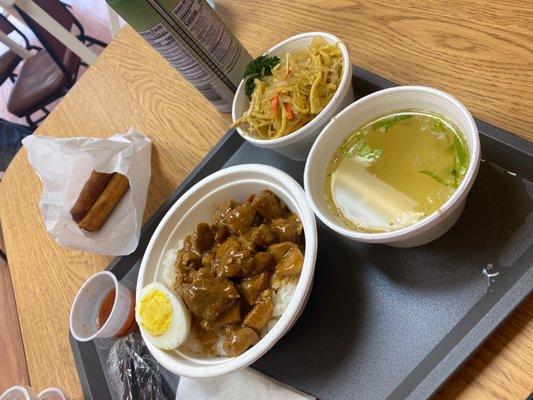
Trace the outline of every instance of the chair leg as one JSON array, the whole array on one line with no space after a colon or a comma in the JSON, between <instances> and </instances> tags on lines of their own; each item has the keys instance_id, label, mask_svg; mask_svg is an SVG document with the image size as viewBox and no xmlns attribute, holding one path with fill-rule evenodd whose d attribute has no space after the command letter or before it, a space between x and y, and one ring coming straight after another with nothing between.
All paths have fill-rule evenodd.
<instances>
[{"instance_id":1,"label":"chair leg","mask_svg":"<svg viewBox=\"0 0 533 400\"><path fill-rule=\"evenodd\" d=\"M25 118L30 128L30 129L35 130L38 126L36 122L35 122L31 119L31 115L26 115Z\"/></svg>"},{"instance_id":2,"label":"chair leg","mask_svg":"<svg viewBox=\"0 0 533 400\"><path fill-rule=\"evenodd\" d=\"M50 112L45 108L43 108L39 109L45 113L45 115L35 120L35 121L31 119L31 115L26 115L26 117L25 118L28 124L30 129L35 130L38 126L38 124L44 120L49 114Z\"/></svg>"},{"instance_id":3,"label":"chair leg","mask_svg":"<svg viewBox=\"0 0 533 400\"><path fill-rule=\"evenodd\" d=\"M0 250L0 258L2 259L6 262L8 261L7 258L7 256L1 248Z\"/></svg>"},{"instance_id":4,"label":"chair leg","mask_svg":"<svg viewBox=\"0 0 533 400\"><path fill-rule=\"evenodd\" d=\"M84 42L88 43L87 46L89 46L93 44L97 45L103 48L107 47L107 43L104 42L90 36L88 36L84 35L83 40Z\"/></svg>"}]
</instances>

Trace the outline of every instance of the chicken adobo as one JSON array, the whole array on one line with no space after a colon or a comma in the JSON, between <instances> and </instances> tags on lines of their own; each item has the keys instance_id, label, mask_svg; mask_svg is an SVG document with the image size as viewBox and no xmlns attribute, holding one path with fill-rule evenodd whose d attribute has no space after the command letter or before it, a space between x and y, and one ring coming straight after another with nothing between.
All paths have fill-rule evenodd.
<instances>
[{"instance_id":1,"label":"chicken adobo","mask_svg":"<svg viewBox=\"0 0 533 400\"><path fill-rule=\"evenodd\" d=\"M278 299L277 292L287 282L296 282L303 268L305 242L302 223L275 194L267 189L258 194L252 194L242 204L230 199L219 205L214 213L210 224L203 222L198 224L193 233L185 238L182 248L178 251L174 267L175 273L174 290L180 294L192 314L192 329L188 340L194 342L193 348L208 355L224 354L230 357L238 356L260 340L279 316L274 315Z\"/></svg>"}]
</instances>

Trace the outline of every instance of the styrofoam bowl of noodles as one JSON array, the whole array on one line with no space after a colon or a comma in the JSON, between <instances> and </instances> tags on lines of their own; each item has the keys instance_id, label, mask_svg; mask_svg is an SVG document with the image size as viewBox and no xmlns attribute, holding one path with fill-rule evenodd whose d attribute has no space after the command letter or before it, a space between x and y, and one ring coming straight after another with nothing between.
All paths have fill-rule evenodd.
<instances>
[{"instance_id":1,"label":"styrofoam bowl of noodles","mask_svg":"<svg viewBox=\"0 0 533 400\"><path fill-rule=\"evenodd\" d=\"M297 130L283 137L272 139L261 139L251 136L246 128L238 126L237 131L243 138L255 146L274 151L284 155L292 159L301 161L306 159L311 147L321 131L334 115L354 101L354 94L351 81L352 75L352 70L347 48L336 36L323 32L309 32L293 36L281 42L267 51L267 55L276 55L281 58L284 54L302 50L316 37L320 37L331 43L338 43L343 59L343 69L341 79L338 87L332 98L323 110L310 121ZM232 106L232 118L235 123L249 107L250 101L245 93L245 83L244 78L239 85Z\"/></svg>"}]
</instances>

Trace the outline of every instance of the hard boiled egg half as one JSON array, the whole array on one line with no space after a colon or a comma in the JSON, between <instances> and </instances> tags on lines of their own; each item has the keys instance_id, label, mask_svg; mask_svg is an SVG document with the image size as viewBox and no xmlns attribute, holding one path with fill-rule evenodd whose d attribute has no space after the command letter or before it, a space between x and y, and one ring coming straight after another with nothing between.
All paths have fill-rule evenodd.
<instances>
[{"instance_id":1,"label":"hard boiled egg half","mask_svg":"<svg viewBox=\"0 0 533 400\"><path fill-rule=\"evenodd\" d=\"M190 330L190 313L188 309L181 298L175 294L164 285L157 282L153 282L144 287L141 291L140 297L137 301L136 308L136 319L139 326L143 332L154 346L164 350L170 350L179 346L184 342L188 335Z\"/></svg>"}]
</instances>

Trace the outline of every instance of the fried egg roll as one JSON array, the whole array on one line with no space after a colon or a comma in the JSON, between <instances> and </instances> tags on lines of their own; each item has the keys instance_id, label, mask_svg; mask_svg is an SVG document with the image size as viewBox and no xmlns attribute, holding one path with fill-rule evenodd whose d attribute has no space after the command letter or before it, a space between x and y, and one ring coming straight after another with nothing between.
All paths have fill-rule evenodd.
<instances>
[{"instance_id":1,"label":"fried egg roll","mask_svg":"<svg viewBox=\"0 0 533 400\"><path fill-rule=\"evenodd\" d=\"M112 173L102 173L93 171L81 191L75 203L70 212L74 221L78 223L84 218L106 187L110 181L113 175Z\"/></svg>"},{"instance_id":2,"label":"fried egg roll","mask_svg":"<svg viewBox=\"0 0 533 400\"><path fill-rule=\"evenodd\" d=\"M79 227L91 232L98 231L103 225L117 204L129 188L129 181L124 175L117 173L113 173L113 175L107 186L100 195L89 211L79 223Z\"/></svg>"}]
</instances>

